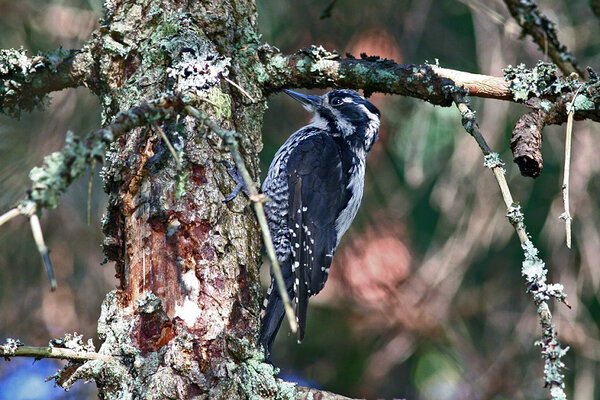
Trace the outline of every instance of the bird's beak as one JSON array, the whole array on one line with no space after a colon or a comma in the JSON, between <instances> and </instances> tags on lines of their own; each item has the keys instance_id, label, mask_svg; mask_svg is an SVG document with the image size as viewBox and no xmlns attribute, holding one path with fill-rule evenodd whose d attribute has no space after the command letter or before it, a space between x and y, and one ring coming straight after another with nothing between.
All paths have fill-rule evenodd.
<instances>
[{"instance_id":1,"label":"bird's beak","mask_svg":"<svg viewBox=\"0 0 600 400\"><path fill-rule=\"evenodd\" d=\"M320 96L307 95L289 90L283 88L283 91L291 97L300 102L305 109L310 112L314 113L317 109L322 103L322 100Z\"/></svg>"}]
</instances>

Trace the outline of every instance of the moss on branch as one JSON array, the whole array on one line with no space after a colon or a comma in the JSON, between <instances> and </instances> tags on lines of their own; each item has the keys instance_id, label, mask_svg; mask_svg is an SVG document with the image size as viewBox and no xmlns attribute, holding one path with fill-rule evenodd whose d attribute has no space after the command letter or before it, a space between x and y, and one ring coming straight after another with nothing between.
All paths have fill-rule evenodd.
<instances>
[{"instance_id":1,"label":"moss on branch","mask_svg":"<svg viewBox=\"0 0 600 400\"><path fill-rule=\"evenodd\" d=\"M452 105L452 100L446 91L446 87L454 87L454 81L435 73L431 65L398 64L391 60L364 56L360 59L352 58L343 58L335 52L329 52L320 46L312 46L291 55L283 55L275 48L265 45L259 48L259 55L263 63L263 70L259 71L258 77L268 94L285 88L296 87L314 88L339 87L364 90L368 94L374 92L379 92L402 95L422 99L436 105L448 106Z\"/></svg>"},{"instance_id":2,"label":"moss on branch","mask_svg":"<svg viewBox=\"0 0 600 400\"><path fill-rule=\"evenodd\" d=\"M262 62L257 68L257 75L267 95L285 88L320 88L339 87L365 90L366 94L377 92L402 95L427 101L435 105L448 106L452 104L452 94L455 87L463 87L470 96L490 98L523 103L535 110L542 106L548 110L552 108L546 124L560 124L567 121L567 108L575 93L579 91L575 120L590 119L600 122L600 81L593 76L587 81L581 81L573 77L559 77L555 65L541 62L529 70L523 64L516 67L508 66L504 71L504 78L463 72L442 68L436 65L398 64L391 60L363 55L358 59L351 57L344 58L335 52L328 52L320 46L313 46L287 56L268 44L258 48L258 56Z\"/></svg>"}]
</instances>

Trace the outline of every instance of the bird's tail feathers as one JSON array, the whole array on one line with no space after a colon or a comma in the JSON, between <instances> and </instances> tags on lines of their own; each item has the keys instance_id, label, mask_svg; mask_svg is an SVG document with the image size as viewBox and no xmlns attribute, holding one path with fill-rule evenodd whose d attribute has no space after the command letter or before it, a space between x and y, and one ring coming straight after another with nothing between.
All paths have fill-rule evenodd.
<instances>
[{"instance_id":1,"label":"bird's tail feathers","mask_svg":"<svg viewBox=\"0 0 600 400\"><path fill-rule=\"evenodd\" d=\"M265 300L265 306L261 314L261 327L259 339L259 343L264 349L267 362L272 363L271 358L271 348L283 319L284 313L284 308L282 300L273 282L267 293Z\"/></svg>"}]
</instances>

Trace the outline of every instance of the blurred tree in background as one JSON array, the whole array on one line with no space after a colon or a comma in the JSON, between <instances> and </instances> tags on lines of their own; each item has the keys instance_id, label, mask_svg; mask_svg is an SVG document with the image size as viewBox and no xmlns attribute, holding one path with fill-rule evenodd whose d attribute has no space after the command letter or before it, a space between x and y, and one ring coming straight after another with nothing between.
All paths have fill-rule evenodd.
<instances>
[{"instance_id":1,"label":"blurred tree in background","mask_svg":"<svg viewBox=\"0 0 600 400\"><path fill-rule=\"evenodd\" d=\"M370 99L383 112L380 138L369 157L364 199L356 220L337 251L328 286L311 301L306 340L300 346L284 325L275 345L274 361L286 379L349 396L422 399L545 399L539 351L532 343L540 336L536 312L526 293L520 271L522 253L492 175L483 171L481 155L474 141L463 130L456 109L435 107L416 99L376 94ZM363 53L414 63L437 60L444 67L501 77L504 66L522 63L532 66L544 56L530 39L519 40L521 30L500 0L337 1L329 18L319 19L328 2L257 0L259 26L263 39L288 54L314 43L356 55ZM572 309L557 304L553 311L561 341L572 348L566 356L567 392L574 399L600 398L600 331L600 267L596 259L600 251L600 163L597 125L585 120L575 124L571 173L571 203L573 218L573 250L565 248L561 197L564 127L545 128L544 171L536 180L522 177L514 163L507 164L507 176L516 200L521 203L532 235L550 269L550 280L564 284ZM118 284L112 266L102 266L100 219L107 201L96 173L92 179L91 224L87 225L88 179L73 184L55 211L44 213L42 222L55 265L59 287L55 293L48 292L34 242L24 220L15 220L0 229L0 337L17 337L28 343L42 345L50 338L74 331L94 338L100 305L105 294ZM29 188L28 172L47 154L63 147L65 131L87 132L100 125L98 100L83 89L56 92L48 111L23 114L20 121L0 116L0 210L5 210ZM32 53L57 47L78 48L96 27L102 8L98 1L0 1L0 48L25 46ZM538 4L557 25L561 40L577 57L580 65L600 66L600 26L586 1L544 0ZM290 98L273 95L263 121L262 177L279 145L310 118ZM512 160L509 143L516 120L525 111L522 106L495 100L473 100L481 128L492 147L506 160ZM0 363L0 398L23 398L7 392L19 369L34 368L29 363ZM75 398L94 397L94 387L80 389ZM66 398L63 392L49 392L46 398ZM262 268L266 283L269 270Z\"/></svg>"}]
</instances>

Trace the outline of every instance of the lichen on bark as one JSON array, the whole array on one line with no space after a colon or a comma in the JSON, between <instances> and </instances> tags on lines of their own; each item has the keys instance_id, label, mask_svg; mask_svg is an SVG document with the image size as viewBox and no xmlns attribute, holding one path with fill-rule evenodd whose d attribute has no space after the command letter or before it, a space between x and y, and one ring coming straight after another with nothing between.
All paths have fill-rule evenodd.
<instances>
[{"instance_id":1,"label":"lichen on bark","mask_svg":"<svg viewBox=\"0 0 600 400\"><path fill-rule=\"evenodd\" d=\"M273 369L261 367L262 356L255 346L260 288L258 279L260 239L254 217L242 196L227 205L221 202L235 185L219 161L230 157L219 138L194 119L183 115L175 121L161 124L161 128L181 156L181 165L177 165L158 134L151 126L132 130L109 147L103 172L110 205L105 221L107 259L115 262L121 285L107 298L98 330L104 342L101 352L128 359L127 377L103 381L102 375L96 377L103 397L122 398L118 393L129 393L135 398L250 398L250 392L261 391L276 399L280 387ZM187 92L209 100L201 106L203 112L225 129L234 129L241 134L240 150L252 175L257 176L257 155L261 148L260 129L265 103L260 89L251 77L253 60L239 54L246 40L255 40L255 10L253 2L200 2L186 5L171 1L121 1L107 4L106 16L101 27L100 75L106 84L102 93L103 117L107 124L120 111L168 93ZM255 96L256 102L248 102L235 87L226 82L223 77L236 81Z\"/></svg>"}]
</instances>

